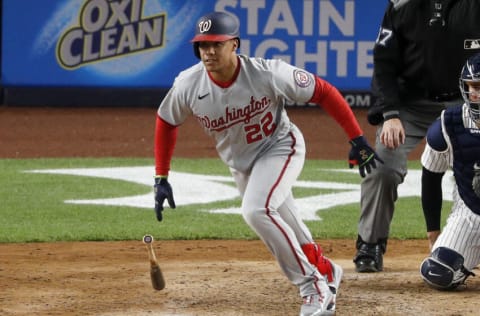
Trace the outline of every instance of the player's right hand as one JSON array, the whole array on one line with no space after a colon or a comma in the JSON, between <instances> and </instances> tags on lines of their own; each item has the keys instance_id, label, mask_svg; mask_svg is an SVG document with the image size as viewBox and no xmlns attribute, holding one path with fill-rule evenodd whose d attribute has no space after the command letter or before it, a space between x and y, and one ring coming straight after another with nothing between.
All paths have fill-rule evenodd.
<instances>
[{"instance_id":1,"label":"player's right hand","mask_svg":"<svg viewBox=\"0 0 480 316\"><path fill-rule=\"evenodd\" d=\"M155 177L154 191L155 205L155 210L156 216L158 221L162 221L163 217L162 214L164 202L166 198L171 209L173 209L176 207L171 186L166 177Z\"/></svg>"}]
</instances>

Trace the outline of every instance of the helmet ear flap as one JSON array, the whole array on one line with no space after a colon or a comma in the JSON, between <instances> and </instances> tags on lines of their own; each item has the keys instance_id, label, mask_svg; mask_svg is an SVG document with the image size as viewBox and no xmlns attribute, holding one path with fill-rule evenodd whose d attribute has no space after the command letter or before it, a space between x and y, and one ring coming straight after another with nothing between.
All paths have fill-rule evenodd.
<instances>
[{"instance_id":1,"label":"helmet ear flap","mask_svg":"<svg viewBox=\"0 0 480 316\"><path fill-rule=\"evenodd\" d=\"M194 55L199 59L201 59L200 54L199 48L199 44L198 42L194 42L193 45Z\"/></svg>"}]
</instances>

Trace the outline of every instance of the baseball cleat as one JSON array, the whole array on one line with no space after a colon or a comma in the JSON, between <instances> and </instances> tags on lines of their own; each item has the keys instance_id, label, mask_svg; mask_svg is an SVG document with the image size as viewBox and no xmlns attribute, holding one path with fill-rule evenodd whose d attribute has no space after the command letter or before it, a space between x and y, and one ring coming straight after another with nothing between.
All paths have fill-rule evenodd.
<instances>
[{"instance_id":1,"label":"baseball cleat","mask_svg":"<svg viewBox=\"0 0 480 316\"><path fill-rule=\"evenodd\" d=\"M335 312L336 304L336 297L338 293L341 280L343 276L343 268L339 265L335 264L332 260L331 263L333 270L333 281L327 283L333 295L332 305L328 307L328 310Z\"/></svg>"},{"instance_id":2,"label":"baseball cleat","mask_svg":"<svg viewBox=\"0 0 480 316\"><path fill-rule=\"evenodd\" d=\"M323 278L317 281L317 286L320 290L321 294L314 294L303 297L303 303L301 307L300 316L314 316L335 315L335 308L334 295L327 284Z\"/></svg>"}]
</instances>

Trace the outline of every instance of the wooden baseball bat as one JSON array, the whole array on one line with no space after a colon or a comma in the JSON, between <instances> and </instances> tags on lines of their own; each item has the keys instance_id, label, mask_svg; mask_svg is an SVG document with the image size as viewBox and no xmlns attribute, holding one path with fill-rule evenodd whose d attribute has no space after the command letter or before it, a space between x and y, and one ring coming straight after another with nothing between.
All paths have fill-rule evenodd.
<instances>
[{"instance_id":1,"label":"wooden baseball bat","mask_svg":"<svg viewBox=\"0 0 480 316\"><path fill-rule=\"evenodd\" d=\"M148 252L150 263L150 271L151 281L152 285L155 290L161 290L165 288L165 280L164 278L156 257L155 252L153 248L153 236L149 235L145 235L143 238L143 243L146 245Z\"/></svg>"}]
</instances>

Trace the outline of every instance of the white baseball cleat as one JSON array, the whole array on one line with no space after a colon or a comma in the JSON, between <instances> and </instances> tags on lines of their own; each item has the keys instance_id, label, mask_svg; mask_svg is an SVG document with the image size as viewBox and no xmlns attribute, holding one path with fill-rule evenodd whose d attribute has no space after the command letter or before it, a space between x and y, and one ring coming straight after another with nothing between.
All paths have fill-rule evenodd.
<instances>
[{"instance_id":1,"label":"white baseball cleat","mask_svg":"<svg viewBox=\"0 0 480 316\"><path fill-rule=\"evenodd\" d=\"M317 281L317 286L320 290L320 294L314 294L303 297L303 303L301 307L300 316L312 316L335 315L335 299L334 295L327 284L323 278Z\"/></svg>"},{"instance_id":2,"label":"white baseball cleat","mask_svg":"<svg viewBox=\"0 0 480 316\"><path fill-rule=\"evenodd\" d=\"M339 288L343 274L343 268L339 265L335 264L334 262L330 260L333 270L333 281L327 283L333 295L333 305L328 309L333 311L333 313L335 313L336 301L336 296L338 293Z\"/></svg>"}]
</instances>

